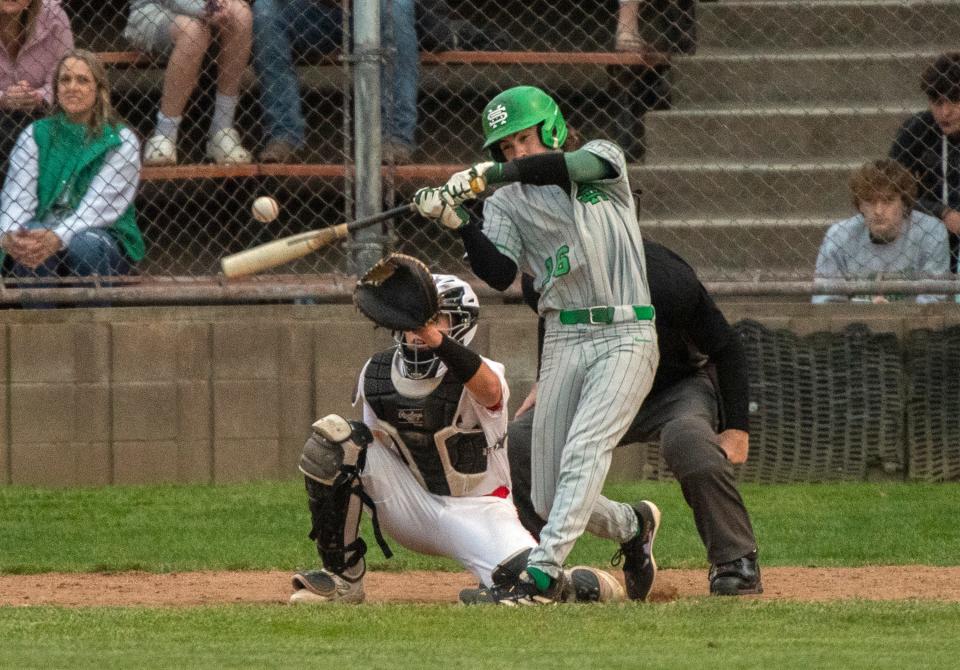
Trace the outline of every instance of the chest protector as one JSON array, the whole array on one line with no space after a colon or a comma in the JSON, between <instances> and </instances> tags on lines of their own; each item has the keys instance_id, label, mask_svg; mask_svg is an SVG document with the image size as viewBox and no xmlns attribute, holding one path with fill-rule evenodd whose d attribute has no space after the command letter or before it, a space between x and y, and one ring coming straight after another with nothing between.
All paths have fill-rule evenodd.
<instances>
[{"instance_id":1,"label":"chest protector","mask_svg":"<svg viewBox=\"0 0 960 670\"><path fill-rule=\"evenodd\" d=\"M412 398L401 395L392 382L391 372L394 349L376 354L367 366L364 378L364 395L379 420L375 432L385 445L396 450L424 488L437 495L463 496L482 480L486 472L488 447L484 433L479 425L459 426L458 408L464 391L463 385L447 374L433 392L423 398Z\"/></svg>"}]
</instances>

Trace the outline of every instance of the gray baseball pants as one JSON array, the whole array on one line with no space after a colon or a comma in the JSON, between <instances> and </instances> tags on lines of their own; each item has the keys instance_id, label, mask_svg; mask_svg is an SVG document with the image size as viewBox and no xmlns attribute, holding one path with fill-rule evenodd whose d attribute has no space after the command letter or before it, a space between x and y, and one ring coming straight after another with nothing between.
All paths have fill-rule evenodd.
<instances>
[{"instance_id":1,"label":"gray baseball pants","mask_svg":"<svg viewBox=\"0 0 960 670\"><path fill-rule=\"evenodd\" d=\"M533 433L531 443L531 496L536 508L548 521L540 534L540 544L531 551L529 565L557 578L568 554L584 530L611 536L622 542L629 540L638 530L637 518L629 505L606 501L599 506L605 515L595 511L614 451L651 387L659 357L655 327L652 322L630 322L607 325L562 325L555 321L547 325L536 408L533 413Z\"/></svg>"},{"instance_id":2,"label":"gray baseball pants","mask_svg":"<svg viewBox=\"0 0 960 670\"><path fill-rule=\"evenodd\" d=\"M757 548L750 518L736 485L733 468L718 445L715 430L718 419L718 399L713 384L704 372L648 396L620 443L659 441L667 465L679 481L684 498L693 512L695 523L711 563L723 563L745 556ZM513 497L524 526L536 537L544 523L530 498L530 453L533 428L533 413L529 412L510 423L508 448L513 486ZM600 496L587 530L601 537L624 541L608 531L603 520L622 505Z\"/></svg>"}]
</instances>

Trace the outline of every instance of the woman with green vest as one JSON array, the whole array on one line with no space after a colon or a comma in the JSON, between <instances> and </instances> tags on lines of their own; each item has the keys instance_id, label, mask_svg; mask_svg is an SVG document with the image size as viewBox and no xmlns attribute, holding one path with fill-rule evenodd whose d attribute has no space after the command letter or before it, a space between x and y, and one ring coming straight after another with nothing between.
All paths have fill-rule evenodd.
<instances>
[{"instance_id":1,"label":"woman with green vest","mask_svg":"<svg viewBox=\"0 0 960 670\"><path fill-rule=\"evenodd\" d=\"M143 258L146 249L135 219L134 202L140 175L139 143L134 133L120 122L111 105L107 73L92 52L72 49L61 58L54 72L52 115L32 123L19 137L10 156L9 168L0 199L0 247L5 255L3 267L7 275L17 277L116 275L130 274L132 265Z\"/></svg>"}]
</instances>

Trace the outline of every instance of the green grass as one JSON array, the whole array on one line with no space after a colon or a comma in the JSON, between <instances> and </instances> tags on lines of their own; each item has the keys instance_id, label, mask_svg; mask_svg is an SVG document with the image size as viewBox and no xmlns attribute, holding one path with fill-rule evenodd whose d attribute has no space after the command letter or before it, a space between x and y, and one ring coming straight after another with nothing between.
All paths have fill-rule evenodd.
<instances>
[{"instance_id":1,"label":"green grass","mask_svg":"<svg viewBox=\"0 0 960 670\"><path fill-rule=\"evenodd\" d=\"M316 564L316 553L306 536L310 526L301 482L275 482L224 486L170 486L55 489L0 487L0 573L29 573L53 571L115 571L137 569L159 572L204 569L293 569ZM743 494L752 515L764 565L852 566L870 564L904 564L955 565L960 561L960 535L955 528L960 505L960 484L848 484L826 485L743 486ZM607 493L618 500L654 499L665 514L657 543L658 562L664 567L704 567L705 554L677 485L671 482L609 485ZM373 570L460 569L451 561L412 554L391 543L398 556L388 562L379 554L367 524L363 532L372 548L368 554ZM614 545L585 535L570 558L571 563L606 564Z\"/></svg>"},{"instance_id":2,"label":"green grass","mask_svg":"<svg viewBox=\"0 0 960 670\"><path fill-rule=\"evenodd\" d=\"M689 598L669 603L510 609L401 605L310 607L251 605L184 608L116 608L0 607L0 667L140 668L230 667L492 668L866 668L954 667L960 654L960 604L931 602L867 602L801 603L770 600ZM16 487L0 488L0 572L232 569L290 569L316 565L302 484L287 482L224 486L178 486L51 490ZM755 525L765 565L959 564L960 534L956 532L960 485L875 484L743 486L743 493ZM620 500L654 499L665 513L656 556L663 567L704 567L704 552L676 483L611 484L607 493ZM453 562L410 554L393 542L398 557L386 562L374 547L370 553L372 569L460 569ZM585 536L569 561L605 564L613 550L611 543Z\"/></svg>"},{"instance_id":3,"label":"green grass","mask_svg":"<svg viewBox=\"0 0 960 670\"><path fill-rule=\"evenodd\" d=\"M179 609L111 608L0 608L0 667L139 668L228 667L355 668L696 668L890 668L953 667L960 652L960 606L937 603L881 603L805 604L704 598L663 605L579 606L509 609L403 605L322 608L271 606L244 606Z\"/></svg>"}]
</instances>

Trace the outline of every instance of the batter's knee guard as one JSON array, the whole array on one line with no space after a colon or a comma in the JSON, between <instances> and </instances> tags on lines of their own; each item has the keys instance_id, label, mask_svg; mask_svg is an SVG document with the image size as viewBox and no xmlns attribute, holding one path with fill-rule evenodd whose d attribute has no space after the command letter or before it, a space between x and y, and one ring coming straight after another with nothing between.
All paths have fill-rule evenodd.
<instances>
[{"instance_id":1,"label":"batter's knee guard","mask_svg":"<svg viewBox=\"0 0 960 670\"><path fill-rule=\"evenodd\" d=\"M372 441L372 436L367 426L360 422L348 421L339 415L331 414L313 423L314 432L304 445L299 464L300 471L304 474L312 525L310 537L315 542L325 569L348 580L359 580L366 570L363 561L367 546L358 533L359 524L363 503L372 509L377 539L388 558L392 555L380 534L373 502L363 489L360 474L364 466L366 449Z\"/></svg>"}]
</instances>

